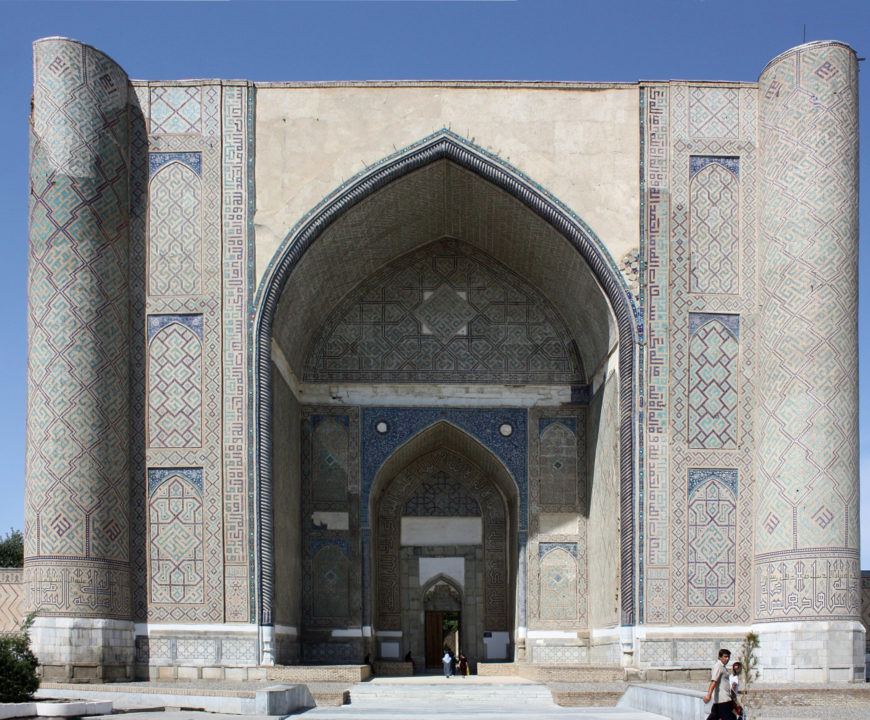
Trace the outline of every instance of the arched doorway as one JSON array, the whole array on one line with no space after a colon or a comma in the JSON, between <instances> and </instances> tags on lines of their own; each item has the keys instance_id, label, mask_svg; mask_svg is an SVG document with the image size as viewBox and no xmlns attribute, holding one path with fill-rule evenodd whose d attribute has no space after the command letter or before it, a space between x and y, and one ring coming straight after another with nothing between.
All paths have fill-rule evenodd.
<instances>
[{"instance_id":1,"label":"arched doorway","mask_svg":"<svg viewBox=\"0 0 870 720\"><path fill-rule=\"evenodd\" d=\"M439 659L441 648L434 638L446 612L459 621L459 641L464 653L474 660L506 660L512 657L517 590L519 489L514 478L494 453L464 431L443 420L434 423L395 450L375 477L370 502L372 537L372 596L374 637L400 641L401 657L409 650L414 658ZM450 586L434 596L440 584ZM457 602L452 606L445 591Z\"/></svg>"},{"instance_id":2,"label":"arched doorway","mask_svg":"<svg viewBox=\"0 0 870 720\"><path fill-rule=\"evenodd\" d=\"M378 630L372 598L372 528L368 524L369 497L382 468L398 445L406 421L416 432L433 423L420 408L468 408L478 420L468 420L471 435L515 444L501 449L501 461L524 467L510 472L519 487L514 551L508 554L523 578L530 527L527 457L530 440L528 408L538 405L590 407L589 416L609 425L606 453L592 446L593 462L609 463L611 506L606 524L620 536L604 548L617 583L617 606L604 622L633 623L633 395L636 346L632 302L606 254L585 226L523 178L450 133L443 132L359 178L294 230L268 270L258 303L256 422L260 623L266 628L305 622L304 609L276 596L276 582L288 587L314 567L312 553L339 553L347 559L347 581L356 587L344 620L360 638L346 644L350 656L367 648L382 652L371 634ZM301 407L307 402L324 407L339 418L332 426L348 468L339 481L345 493L318 507L305 505L305 482L286 469L296 456L304 464L320 456L318 483L335 470L335 454L317 455L323 436L311 429L312 445L295 445L288 439L308 421L312 429L320 420ZM526 598L519 592L509 600L510 632L525 630ZM313 524L322 534L313 545L299 532L272 522L297 512L301 529ZM345 630L324 625L309 646L344 636ZM580 512L581 491L573 505L553 501L550 514ZM586 442L585 428L566 418L576 442ZM461 266L493 281L466 283ZM428 343L442 346L421 360L412 354ZM469 353L442 352L448 344L466 347ZM535 419L537 433L553 418ZM490 289L505 284L494 302ZM365 327L378 326L373 336Z\"/></svg>"}]
</instances>

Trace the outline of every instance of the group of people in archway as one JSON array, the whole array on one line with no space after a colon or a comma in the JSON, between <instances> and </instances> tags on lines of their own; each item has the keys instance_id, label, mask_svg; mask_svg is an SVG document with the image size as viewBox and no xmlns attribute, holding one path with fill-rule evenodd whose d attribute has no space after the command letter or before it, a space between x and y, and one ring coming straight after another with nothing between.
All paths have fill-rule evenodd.
<instances>
[{"instance_id":1,"label":"group of people in archway","mask_svg":"<svg viewBox=\"0 0 870 720\"><path fill-rule=\"evenodd\" d=\"M451 677L455 674L459 674L463 678L469 674L469 668L467 658L464 654L455 655L449 647L445 647L442 659L444 670L444 674L447 678Z\"/></svg>"}]
</instances>

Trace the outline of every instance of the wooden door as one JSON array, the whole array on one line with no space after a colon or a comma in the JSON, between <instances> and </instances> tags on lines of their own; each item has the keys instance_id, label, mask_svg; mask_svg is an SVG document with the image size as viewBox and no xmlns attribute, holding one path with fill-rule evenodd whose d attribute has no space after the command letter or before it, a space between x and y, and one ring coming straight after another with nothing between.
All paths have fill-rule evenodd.
<instances>
[{"instance_id":1,"label":"wooden door","mask_svg":"<svg viewBox=\"0 0 870 720\"><path fill-rule=\"evenodd\" d=\"M425 641L426 663L426 668L434 668L441 667L441 660L443 653L442 640L443 642L443 613L440 611L425 611Z\"/></svg>"}]
</instances>

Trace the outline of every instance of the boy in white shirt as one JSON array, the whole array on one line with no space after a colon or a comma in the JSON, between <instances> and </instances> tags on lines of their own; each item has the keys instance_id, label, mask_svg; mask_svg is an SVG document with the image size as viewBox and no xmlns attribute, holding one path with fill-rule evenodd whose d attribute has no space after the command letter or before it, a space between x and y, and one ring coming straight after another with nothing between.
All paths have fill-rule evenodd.
<instances>
[{"instance_id":1,"label":"boy in white shirt","mask_svg":"<svg viewBox=\"0 0 870 720\"><path fill-rule=\"evenodd\" d=\"M730 691L728 667L731 654L729 649L721 648L718 654L718 659L712 669L710 686L704 699L705 705L712 697L713 701L712 711L706 720L733 720L733 704L730 698Z\"/></svg>"}]
</instances>

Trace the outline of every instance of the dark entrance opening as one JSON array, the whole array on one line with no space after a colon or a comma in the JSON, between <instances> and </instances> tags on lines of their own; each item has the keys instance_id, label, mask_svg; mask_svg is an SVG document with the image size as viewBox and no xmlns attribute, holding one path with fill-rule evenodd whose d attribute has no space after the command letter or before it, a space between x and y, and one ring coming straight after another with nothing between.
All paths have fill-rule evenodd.
<instances>
[{"instance_id":1,"label":"dark entrance opening","mask_svg":"<svg viewBox=\"0 0 870 720\"><path fill-rule=\"evenodd\" d=\"M461 612L451 611L425 611L425 651L427 668L441 668L445 648L449 648L457 656L460 650L459 643L461 616Z\"/></svg>"}]
</instances>

